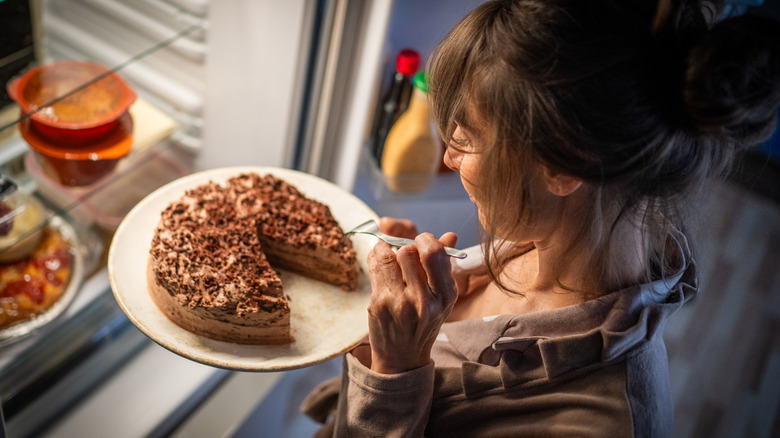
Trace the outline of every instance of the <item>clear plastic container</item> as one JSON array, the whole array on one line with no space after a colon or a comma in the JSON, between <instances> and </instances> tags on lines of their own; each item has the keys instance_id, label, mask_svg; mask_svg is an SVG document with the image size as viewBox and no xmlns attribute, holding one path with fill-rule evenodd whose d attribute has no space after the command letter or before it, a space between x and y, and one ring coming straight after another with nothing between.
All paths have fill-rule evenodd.
<instances>
[{"instance_id":1,"label":"clear plastic container","mask_svg":"<svg viewBox=\"0 0 780 438\"><path fill-rule=\"evenodd\" d=\"M36 197L18 190L10 180L0 176L0 216L0 264L12 263L28 256L37 246L40 240L46 216L43 207Z\"/></svg>"},{"instance_id":2,"label":"clear plastic container","mask_svg":"<svg viewBox=\"0 0 780 438\"><path fill-rule=\"evenodd\" d=\"M37 184L37 188L43 197L69 213L73 217L85 224L95 224L107 231L114 232L127 213L147 195L163 185L185 175L185 169L168 157L153 150L147 150L141 155L130 161L123 163L108 177L95 184L79 187L63 186L44 173L31 153L25 157L25 165Z\"/></svg>"}]
</instances>

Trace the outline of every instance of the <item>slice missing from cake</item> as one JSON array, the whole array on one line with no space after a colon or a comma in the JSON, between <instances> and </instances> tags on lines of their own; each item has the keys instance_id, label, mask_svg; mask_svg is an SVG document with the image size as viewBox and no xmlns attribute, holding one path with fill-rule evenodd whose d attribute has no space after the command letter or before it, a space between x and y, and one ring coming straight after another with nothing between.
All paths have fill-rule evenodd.
<instances>
[{"instance_id":1,"label":"slice missing from cake","mask_svg":"<svg viewBox=\"0 0 780 438\"><path fill-rule=\"evenodd\" d=\"M264 252L272 266L292 271L311 278L335 285L349 291L357 289L358 274L355 251L350 241L344 238L344 233L326 205L306 197L294 186L269 174L262 177L256 174L244 174L228 180L228 188L235 194L237 208L241 216L255 217L258 229L258 235Z\"/></svg>"},{"instance_id":2,"label":"slice missing from cake","mask_svg":"<svg viewBox=\"0 0 780 438\"><path fill-rule=\"evenodd\" d=\"M224 186L211 182L190 190L163 211L153 239L148 270L149 290L155 303L168 318L188 331L222 341L250 344L277 344L291 342L290 309L277 268L285 269L350 290L356 289L358 276L355 251L326 205L305 197L293 186L271 175L249 173L230 178Z\"/></svg>"}]
</instances>

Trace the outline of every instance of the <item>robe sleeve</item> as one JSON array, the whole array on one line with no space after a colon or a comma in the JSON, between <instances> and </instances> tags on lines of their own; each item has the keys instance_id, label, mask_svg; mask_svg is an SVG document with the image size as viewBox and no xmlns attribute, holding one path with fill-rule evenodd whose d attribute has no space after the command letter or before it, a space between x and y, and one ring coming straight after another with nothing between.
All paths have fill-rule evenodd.
<instances>
[{"instance_id":1,"label":"robe sleeve","mask_svg":"<svg viewBox=\"0 0 780 438\"><path fill-rule=\"evenodd\" d=\"M341 389L335 419L334 436L389 437L422 437L429 417L434 387L434 363L410 371L390 375L377 373L364 366L353 354L349 353L344 356L344 369Z\"/></svg>"}]
</instances>

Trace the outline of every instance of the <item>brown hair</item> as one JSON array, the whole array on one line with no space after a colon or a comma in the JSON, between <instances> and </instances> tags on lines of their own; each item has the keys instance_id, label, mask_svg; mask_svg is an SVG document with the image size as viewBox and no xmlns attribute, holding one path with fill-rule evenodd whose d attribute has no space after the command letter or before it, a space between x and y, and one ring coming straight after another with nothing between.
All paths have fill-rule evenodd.
<instances>
[{"instance_id":1,"label":"brown hair","mask_svg":"<svg viewBox=\"0 0 780 438\"><path fill-rule=\"evenodd\" d=\"M551 169L586 180L596 187L594 204L573 244L592 248L591 266L608 285L617 253L609 235L624 220L643 228L649 239L646 264L664 275L663 249L671 228L686 232L689 227L685 210L690 194L704 187L703 180L727 171L735 152L767 139L774 129L780 97L780 33L777 23L765 17L741 16L710 25L718 7L698 1L542 0L495 0L480 5L451 30L430 59L428 91L437 128L444 141L449 143L455 121L469 123L470 108L489 126L492 145L484 150L477 189L484 203L486 254L494 281L502 264L493 245L495 229L520 228L536 213L529 208L528 168L535 159Z\"/></svg>"}]
</instances>

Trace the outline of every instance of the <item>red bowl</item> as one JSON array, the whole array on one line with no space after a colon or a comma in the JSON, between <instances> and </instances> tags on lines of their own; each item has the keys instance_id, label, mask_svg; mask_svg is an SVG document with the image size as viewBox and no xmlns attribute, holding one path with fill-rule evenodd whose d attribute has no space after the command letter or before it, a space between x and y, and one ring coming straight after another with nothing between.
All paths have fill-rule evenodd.
<instances>
[{"instance_id":1,"label":"red bowl","mask_svg":"<svg viewBox=\"0 0 780 438\"><path fill-rule=\"evenodd\" d=\"M28 114L33 128L49 140L57 143L82 144L105 138L116 127L120 116L125 113L136 98L136 94L117 73L111 73L109 68L93 62L66 60L40 66L13 80L8 85L8 94L20 107L23 113ZM102 78L92 83L85 85L98 77Z\"/></svg>"},{"instance_id":2,"label":"red bowl","mask_svg":"<svg viewBox=\"0 0 780 438\"><path fill-rule=\"evenodd\" d=\"M36 159L43 172L56 181L65 186L82 186L94 183L108 174L116 167L117 163L131 151L133 140L132 132L133 124L131 115L127 112L118 119L117 127L108 136L101 140L92 142L87 145L70 146L52 143L32 129L30 120L24 120L19 125L19 129L22 136L35 152Z\"/></svg>"}]
</instances>

